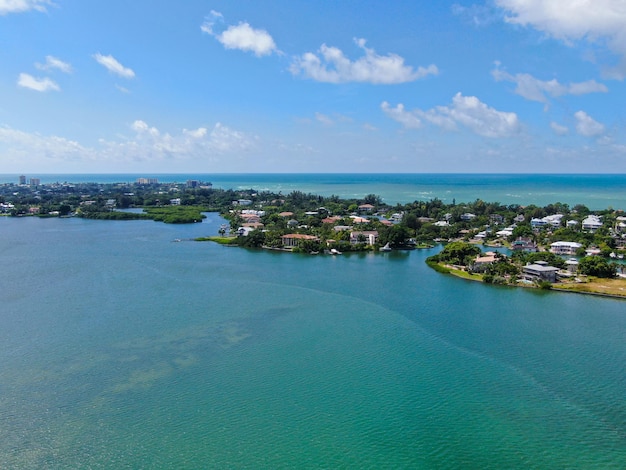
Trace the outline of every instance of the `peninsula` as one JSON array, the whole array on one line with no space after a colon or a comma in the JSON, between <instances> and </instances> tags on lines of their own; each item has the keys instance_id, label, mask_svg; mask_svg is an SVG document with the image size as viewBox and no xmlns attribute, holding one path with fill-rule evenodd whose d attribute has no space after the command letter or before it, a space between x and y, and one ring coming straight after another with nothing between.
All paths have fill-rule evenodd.
<instances>
[{"instance_id":1,"label":"peninsula","mask_svg":"<svg viewBox=\"0 0 626 470\"><path fill-rule=\"evenodd\" d=\"M8 216L71 217L113 220L148 219L169 223L190 223L202 221L204 212L218 212L229 222L220 228L219 235L198 239L251 248L264 248L303 253L341 253L355 251L386 251L431 247L442 242L444 249L427 261L430 266L440 271L487 283L562 289L626 296L625 264L621 261L626 253L626 213L610 208L593 212L581 203L573 207L558 202L542 207L531 205L506 205L479 200L448 204L436 199L389 206L376 194L350 199L333 196L327 197L295 191L285 194L266 191L221 189L213 188L210 183L192 180L181 183L163 183L143 178L135 182L110 184L91 183L15 184L0 184L0 214Z\"/></svg>"}]
</instances>

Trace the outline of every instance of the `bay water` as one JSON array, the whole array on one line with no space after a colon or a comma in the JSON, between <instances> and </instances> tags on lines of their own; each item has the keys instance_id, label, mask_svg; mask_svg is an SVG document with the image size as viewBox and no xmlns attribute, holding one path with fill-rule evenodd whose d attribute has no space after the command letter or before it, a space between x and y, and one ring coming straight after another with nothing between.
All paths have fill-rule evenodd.
<instances>
[{"instance_id":1,"label":"bay water","mask_svg":"<svg viewBox=\"0 0 626 470\"><path fill-rule=\"evenodd\" d=\"M430 270L423 261L438 249L335 256L314 256L230 248L189 239L217 233L223 220L214 213L198 225L169 225L148 221L96 221L77 219L0 218L0 468L415 468L546 468L617 469L626 468L626 301L582 295L488 286L443 275Z\"/></svg>"}]
</instances>

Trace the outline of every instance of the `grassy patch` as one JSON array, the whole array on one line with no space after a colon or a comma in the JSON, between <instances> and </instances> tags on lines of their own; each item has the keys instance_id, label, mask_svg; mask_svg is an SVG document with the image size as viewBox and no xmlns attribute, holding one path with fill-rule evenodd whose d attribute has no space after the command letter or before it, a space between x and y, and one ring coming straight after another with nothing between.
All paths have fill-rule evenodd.
<instances>
[{"instance_id":1,"label":"grassy patch","mask_svg":"<svg viewBox=\"0 0 626 470\"><path fill-rule=\"evenodd\" d=\"M626 280L622 279L612 279L590 278L585 282L578 283L576 282L572 282L560 283L553 285L554 289L583 293L590 293L626 297Z\"/></svg>"},{"instance_id":2,"label":"grassy patch","mask_svg":"<svg viewBox=\"0 0 626 470\"><path fill-rule=\"evenodd\" d=\"M193 239L196 241L210 241L215 242L222 245L233 245L237 244L236 241L237 239L233 237L224 237L214 236L211 236L207 237L200 237Z\"/></svg>"}]
</instances>

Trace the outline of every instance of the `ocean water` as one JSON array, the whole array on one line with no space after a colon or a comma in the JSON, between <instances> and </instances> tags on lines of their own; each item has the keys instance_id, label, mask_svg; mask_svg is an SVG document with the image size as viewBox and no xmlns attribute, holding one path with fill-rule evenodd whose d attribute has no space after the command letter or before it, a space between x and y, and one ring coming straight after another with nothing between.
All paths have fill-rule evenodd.
<instances>
[{"instance_id":1,"label":"ocean water","mask_svg":"<svg viewBox=\"0 0 626 470\"><path fill-rule=\"evenodd\" d=\"M39 177L42 183L66 182L134 182L140 177L155 177L161 182L184 182L191 179L213 182L214 187L224 189L248 189L265 190L287 194L295 190L326 196L335 195L345 198L361 198L368 194L380 195L386 203L393 204L429 200L438 198L447 203L471 202L480 199L489 202L499 202L503 204L535 205L542 206L558 202L574 205L583 204L594 210L611 208L626 210L626 174L422 174L356 174L178 174L30 175L26 178ZM18 175L0 175L0 183L18 183Z\"/></svg>"},{"instance_id":2,"label":"ocean water","mask_svg":"<svg viewBox=\"0 0 626 470\"><path fill-rule=\"evenodd\" d=\"M561 293L497 287L468 282L434 272L423 262L434 250L330 256L311 256L241 249L191 241L173 242L216 233L222 220L211 213L202 224L168 225L147 221L95 221L75 219L0 218L0 468L234 468L337 468L626 469L626 305L624 301Z\"/></svg>"}]
</instances>

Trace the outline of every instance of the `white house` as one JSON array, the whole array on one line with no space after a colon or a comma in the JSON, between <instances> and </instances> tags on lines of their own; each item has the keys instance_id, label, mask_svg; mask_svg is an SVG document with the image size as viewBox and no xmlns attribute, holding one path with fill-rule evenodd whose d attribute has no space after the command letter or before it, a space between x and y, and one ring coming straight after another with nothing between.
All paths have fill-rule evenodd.
<instances>
[{"instance_id":1,"label":"white house","mask_svg":"<svg viewBox=\"0 0 626 470\"><path fill-rule=\"evenodd\" d=\"M540 219L536 218L531 219L531 225L533 229L538 228L544 227L549 225L555 228L559 228L561 224L561 220L563 216L562 214L556 214L547 216Z\"/></svg>"},{"instance_id":2,"label":"white house","mask_svg":"<svg viewBox=\"0 0 626 470\"><path fill-rule=\"evenodd\" d=\"M562 241L558 241L551 244L550 248L550 252L560 255L574 255L578 249L582 247L582 244L575 242Z\"/></svg>"},{"instance_id":3,"label":"white house","mask_svg":"<svg viewBox=\"0 0 626 470\"><path fill-rule=\"evenodd\" d=\"M603 224L599 216L593 215L589 215L583 220L582 225L582 230L588 231L592 233L598 230Z\"/></svg>"},{"instance_id":4,"label":"white house","mask_svg":"<svg viewBox=\"0 0 626 470\"><path fill-rule=\"evenodd\" d=\"M353 244L362 243L366 243L369 245L374 245L378 240L378 235L379 237L378 231L354 231L350 233L350 243Z\"/></svg>"}]
</instances>

